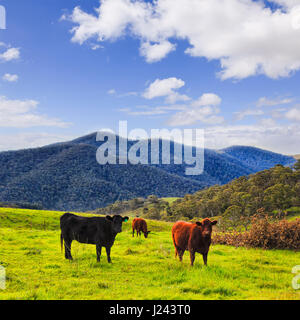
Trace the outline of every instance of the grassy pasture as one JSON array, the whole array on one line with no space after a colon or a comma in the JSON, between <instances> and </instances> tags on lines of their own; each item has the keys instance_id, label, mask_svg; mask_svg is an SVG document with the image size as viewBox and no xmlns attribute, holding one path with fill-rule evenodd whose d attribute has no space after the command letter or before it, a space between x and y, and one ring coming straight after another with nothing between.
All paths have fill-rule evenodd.
<instances>
[{"instance_id":1,"label":"grassy pasture","mask_svg":"<svg viewBox=\"0 0 300 320\"><path fill-rule=\"evenodd\" d=\"M300 254L289 250L269 250L238 248L219 245L212 246L208 258L208 267L204 267L201 255L197 254L194 267L189 267L189 255L186 251L183 263L174 259L174 250L171 238L171 223L152 221L147 221L151 232L148 239L131 237L131 220L123 225L123 232L117 235L112 251L112 264L107 263L105 250L102 250L101 264L96 262L96 250L94 245L80 244L74 241L72 247L73 261L66 261L60 250L59 216L63 213L58 212L0 208L0 264L6 268L7 279L5 290L0 290L0 299L185 299L189 300L196 299L300 299L300 290L294 290L290 284L294 276L291 272L292 267L300 264Z\"/></svg>"}]
</instances>

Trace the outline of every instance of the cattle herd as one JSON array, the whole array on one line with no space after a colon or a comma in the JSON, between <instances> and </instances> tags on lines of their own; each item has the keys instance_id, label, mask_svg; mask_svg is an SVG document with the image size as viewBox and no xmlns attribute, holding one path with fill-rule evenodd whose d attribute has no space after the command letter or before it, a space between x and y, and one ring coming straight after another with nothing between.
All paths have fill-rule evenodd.
<instances>
[{"instance_id":1,"label":"cattle herd","mask_svg":"<svg viewBox=\"0 0 300 320\"><path fill-rule=\"evenodd\" d=\"M72 261L71 246L73 240L83 243L96 245L97 262L100 262L102 247L105 247L107 255L108 262L111 263L110 252L115 240L116 235L122 231L122 223L128 221L129 217L123 217L119 215L100 217L85 217L79 216L69 213L65 213L60 217L61 239L61 248L63 251L63 243L65 250L65 258ZM192 267L193 265L196 252L202 254L204 263L207 266L207 257L211 241L212 226L218 223L216 220L212 221L206 217L201 222L191 223L179 221L174 224L172 228L172 237L175 250L175 258L179 255L179 260L182 261L183 254L187 249L190 253L190 261ZM147 239L149 232L147 228L147 224L145 220L140 218L134 218L132 224L132 238L136 230L137 236L141 236L142 232Z\"/></svg>"}]
</instances>

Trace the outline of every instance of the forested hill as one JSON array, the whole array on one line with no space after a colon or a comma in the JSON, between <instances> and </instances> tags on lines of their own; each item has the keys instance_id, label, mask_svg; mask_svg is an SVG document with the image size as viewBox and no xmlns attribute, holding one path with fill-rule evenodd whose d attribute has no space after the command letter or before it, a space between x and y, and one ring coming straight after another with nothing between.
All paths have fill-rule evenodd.
<instances>
[{"instance_id":1,"label":"forested hill","mask_svg":"<svg viewBox=\"0 0 300 320\"><path fill-rule=\"evenodd\" d=\"M0 152L0 202L24 202L42 206L46 209L65 210L90 210L105 206L118 200L129 199L137 197L146 197L152 193L159 197L178 196L183 196L187 193L192 193L205 187L217 184L224 184L235 178L253 173L263 169L267 169L278 163L284 165L291 165L295 160L291 157L286 156L251 147L234 147L218 151L206 149L204 154L205 158L204 174L197 176L185 176L185 164L175 165L99 165L96 160L96 150L101 143L96 141L96 134L94 133L69 142L54 144L39 148L5 152ZM175 150L172 144L171 153ZM129 142L129 146L135 142Z\"/></svg>"}]
</instances>

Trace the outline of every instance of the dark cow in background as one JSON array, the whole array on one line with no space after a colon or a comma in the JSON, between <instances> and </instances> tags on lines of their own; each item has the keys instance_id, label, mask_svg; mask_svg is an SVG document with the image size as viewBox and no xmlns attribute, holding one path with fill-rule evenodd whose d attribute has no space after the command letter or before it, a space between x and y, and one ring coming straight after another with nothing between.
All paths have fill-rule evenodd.
<instances>
[{"instance_id":1,"label":"dark cow in background","mask_svg":"<svg viewBox=\"0 0 300 320\"><path fill-rule=\"evenodd\" d=\"M108 262L111 262L110 254L111 248L114 242L116 235L122 231L122 222L130 220L128 217L121 217L120 215L101 217L85 217L79 216L69 213L65 213L60 217L61 239L61 247L63 250L63 241L65 246L65 258L72 260L71 249L72 240L76 240L81 243L92 244L96 244L97 261L100 261L102 247L106 247L107 258Z\"/></svg>"},{"instance_id":2,"label":"dark cow in background","mask_svg":"<svg viewBox=\"0 0 300 320\"><path fill-rule=\"evenodd\" d=\"M145 220L141 218L134 218L132 224L132 235L134 238L134 232L136 229L137 236L141 236L141 232L143 232L146 239L148 236L148 234L152 231L148 231L147 228L147 224Z\"/></svg>"},{"instance_id":3,"label":"dark cow in background","mask_svg":"<svg viewBox=\"0 0 300 320\"><path fill-rule=\"evenodd\" d=\"M211 241L212 226L218 223L216 220L212 221L208 218L204 218L201 222L192 223L188 223L183 221L179 221L174 224L172 228L172 235L173 241L175 248L175 258L178 254L180 262L186 249L190 252L190 258L191 266L193 266L194 261L196 252L202 254L203 258L204 264L207 265L207 257Z\"/></svg>"}]
</instances>

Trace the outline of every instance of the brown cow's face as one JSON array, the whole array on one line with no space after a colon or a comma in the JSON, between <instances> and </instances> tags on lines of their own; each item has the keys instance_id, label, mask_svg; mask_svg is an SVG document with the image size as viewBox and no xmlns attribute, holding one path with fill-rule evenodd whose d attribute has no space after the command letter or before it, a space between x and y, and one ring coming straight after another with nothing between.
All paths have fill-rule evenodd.
<instances>
[{"instance_id":1,"label":"brown cow's face","mask_svg":"<svg viewBox=\"0 0 300 320\"><path fill-rule=\"evenodd\" d=\"M106 216L106 219L112 222L112 229L114 233L118 233L122 232L122 222L126 222L130 219L127 217L122 217L119 215L114 215L113 217L109 216Z\"/></svg>"},{"instance_id":2,"label":"brown cow's face","mask_svg":"<svg viewBox=\"0 0 300 320\"><path fill-rule=\"evenodd\" d=\"M207 218L206 218L201 221L203 222L197 222L195 223L199 226L201 226L202 232L203 237L208 239L211 238L212 228L213 225L217 224L217 222L216 220L212 221Z\"/></svg>"}]
</instances>

